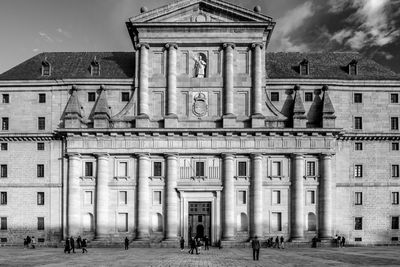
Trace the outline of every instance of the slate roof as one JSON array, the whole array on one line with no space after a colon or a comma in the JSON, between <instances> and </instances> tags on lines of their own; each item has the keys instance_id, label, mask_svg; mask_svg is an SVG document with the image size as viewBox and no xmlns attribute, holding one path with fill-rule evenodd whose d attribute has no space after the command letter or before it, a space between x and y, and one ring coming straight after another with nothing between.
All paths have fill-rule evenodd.
<instances>
[{"instance_id":1,"label":"slate roof","mask_svg":"<svg viewBox=\"0 0 400 267\"><path fill-rule=\"evenodd\" d=\"M0 75L0 80L43 80L66 79L120 79L133 78L134 74L134 52L52 52L39 54L9 70ZM327 79L356 80L400 80L400 75L370 59L362 58L360 54L356 53L350 53L335 52L331 53L267 53L266 58L267 77L272 78L288 78ZM299 74L298 65L304 59L308 59L310 71L309 75L303 76ZM100 76L91 76L90 69L90 65L95 56L100 63ZM41 66L42 62L45 58L51 65L51 75L47 77L42 77ZM358 60L358 75L354 76L348 74L347 66L354 59Z\"/></svg>"}]
</instances>

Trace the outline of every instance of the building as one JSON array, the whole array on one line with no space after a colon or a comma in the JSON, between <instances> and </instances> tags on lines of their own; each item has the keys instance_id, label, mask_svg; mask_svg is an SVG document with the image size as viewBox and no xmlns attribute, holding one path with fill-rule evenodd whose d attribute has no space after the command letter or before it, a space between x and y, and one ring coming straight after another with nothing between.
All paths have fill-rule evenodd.
<instances>
[{"instance_id":1,"label":"building","mask_svg":"<svg viewBox=\"0 0 400 267\"><path fill-rule=\"evenodd\" d=\"M315 235L328 240L335 234L344 235L350 244L389 244L398 242L399 231L400 153L399 149L400 75L356 53L268 53L268 45L275 23L272 18L261 14L258 6L252 11L218 0L181 0L152 11L142 8L141 13L126 22L133 45L132 52L42 53L0 75L0 109L2 128L0 134L1 242L21 243L24 236L33 235L41 242L56 243L68 236L83 236L99 242L121 241L126 235L140 243L174 242L182 235L187 241L190 236L209 236L213 244L219 240L232 245L243 242L256 235L263 239L278 235L294 241L310 240Z\"/></svg>"}]
</instances>

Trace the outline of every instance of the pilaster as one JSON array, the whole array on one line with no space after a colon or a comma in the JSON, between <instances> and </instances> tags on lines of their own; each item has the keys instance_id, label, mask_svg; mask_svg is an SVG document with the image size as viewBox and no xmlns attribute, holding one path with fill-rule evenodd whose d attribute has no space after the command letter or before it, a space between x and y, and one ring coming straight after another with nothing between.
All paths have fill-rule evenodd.
<instances>
[{"instance_id":1,"label":"pilaster","mask_svg":"<svg viewBox=\"0 0 400 267\"><path fill-rule=\"evenodd\" d=\"M95 219L96 224L95 231L96 235L96 239L102 239L106 237L109 233L108 224L109 224L108 219L109 215L108 214L108 205L109 199L108 195L109 187L108 189L109 167L109 154L97 154L97 165L98 171L97 169L96 186L96 199L95 203L96 221Z\"/></svg>"},{"instance_id":2,"label":"pilaster","mask_svg":"<svg viewBox=\"0 0 400 267\"><path fill-rule=\"evenodd\" d=\"M235 220L234 216L235 212L234 183L234 154L223 154L224 178L223 189L223 211L224 215L222 233L223 231L222 240L234 240L234 230Z\"/></svg>"},{"instance_id":3,"label":"pilaster","mask_svg":"<svg viewBox=\"0 0 400 267\"><path fill-rule=\"evenodd\" d=\"M68 237L73 236L78 236L80 233L81 227L80 223L81 213L80 205L81 204L80 193L80 178L82 171L81 159L79 154L72 153L68 155L68 193L67 216L67 225L68 229L67 233Z\"/></svg>"},{"instance_id":4,"label":"pilaster","mask_svg":"<svg viewBox=\"0 0 400 267\"><path fill-rule=\"evenodd\" d=\"M165 202L166 218L166 224L165 222L166 227L165 236L166 240L177 241L178 231L178 198L176 189L177 187L178 165L178 158L177 153L170 153L165 155L167 163L167 169L166 173L167 175L166 188L165 192L166 192Z\"/></svg>"},{"instance_id":5,"label":"pilaster","mask_svg":"<svg viewBox=\"0 0 400 267\"><path fill-rule=\"evenodd\" d=\"M175 128L178 126L177 107L177 53L178 45L173 43L169 43L164 46L168 52L168 68L167 85L168 83L167 92L167 116L165 117L164 126L166 128Z\"/></svg>"},{"instance_id":6,"label":"pilaster","mask_svg":"<svg viewBox=\"0 0 400 267\"><path fill-rule=\"evenodd\" d=\"M252 167L251 194L251 212L252 210L251 217L251 231L250 235L252 237L256 236L261 237L263 236L262 221L263 216L262 211L262 194L263 190L262 175L262 161L263 157L262 154L252 154Z\"/></svg>"},{"instance_id":7,"label":"pilaster","mask_svg":"<svg viewBox=\"0 0 400 267\"><path fill-rule=\"evenodd\" d=\"M223 128L232 128L236 126L236 117L234 114L234 63L233 52L235 48L235 44L230 43L223 44L224 54L224 63L225 68L224 73L224 97L225 101L223 121Z\"/></svg>"},{"instance_id":8,"label":"pilaster","mask_svg":"<svg viewBox=\"0 0 400 267\"><path fill-rule=\"evenodd\" d=\"M138 185L137 189L138 201L137 226L137 234L136 239L141 240L149 240L149 222L150 224L149 215L149 207L150 209L149 202L150 197L149 186L149 177L151 173L150 158L148 154L138 154L138 167L139 171L138 178Z\"/></svg>"},{"instance_id":9,"label":"pilaster","mask_svg":"<svg viewBox=\"0 0 400 267\"><path fill-rule=\"evenodd\" d=\"M304 155L300 154L294 154L292 157L293 170L291 180L291 240L295 241L298 240L302 240L304 237L304 180L304 172L305 170Z\"/></svg>"},{"instance_id":10,"label":"pilaster","mask_svg":"<svg viewBox=\"0 0 400 267\"><path fill-rule=\"evenodd\" d=\"M139 115L136 119L136 128L145 128L149 127L149 108L148 104L149 92L149 55L148 57L150 46L146 43L142 43L137 46L140 50L140 58L139 81Z\"/></svg>"},{"instance_id":11,"label":"pilaster","mask_svg":"<svg viewBox=\"0 0 400 267\"><path fill-rule=\"evenodd\" d=\"M332 238L332 230L333 208L332 210L333 202L333 197L332 188L333 184L332 171L332 155L328 154L325 154L320 156L321 176L319 183L319 195L318 199L319 203L319 228L318 226L319 233L319 237L323 239L328 239Z\"/></svg>"},{"instance_id":12,"label":"pilaster","mask_svg":"<svg viewBox=\"0 0 400 267\"><path fill-rule=\"evenodd\" d=\"M253 65L252 88L252 113L251 124L253 128L265 127L265 118L262 113L262 90L263 72L264 74L262 63L262 56L263 44L259 43L253 43L251 47L253 52Z\"/></svg>"}]
</instances>

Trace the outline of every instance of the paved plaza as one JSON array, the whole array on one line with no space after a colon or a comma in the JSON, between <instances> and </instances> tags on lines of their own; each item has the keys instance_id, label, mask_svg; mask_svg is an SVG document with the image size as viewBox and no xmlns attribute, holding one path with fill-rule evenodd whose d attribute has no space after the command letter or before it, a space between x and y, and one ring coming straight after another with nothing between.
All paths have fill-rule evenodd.
<instances>
[{"instance_id":1,"label":"paved plaza","mask_svg":"<svg viewBox=\"0 0 400 267\"><path fill-rule=\"evenodd\" d=\"M320 248L316 249L308 248L292 248L283 250L262 248L259 262L252 261L251 249L240 248L228 249L220 249L212 248L208 251L201 251L200 255L188 254L186 249L183 253L178 249L142 248L131 248L127 251L116 248L90 248L88 254L77 253L73 254L64 254L62 248L44 248L30 249L3 247L0 251L0 266L106 266L188 266L192 267L201 266L279 266L400 266L399 247Z\"/></svg>"}]
</instances>

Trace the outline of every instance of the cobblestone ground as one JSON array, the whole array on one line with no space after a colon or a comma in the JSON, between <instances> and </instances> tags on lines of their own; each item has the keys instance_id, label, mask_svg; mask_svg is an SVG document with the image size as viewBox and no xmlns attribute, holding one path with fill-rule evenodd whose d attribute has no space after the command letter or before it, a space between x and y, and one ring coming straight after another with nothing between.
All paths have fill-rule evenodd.
<instances>
[{"instance_id":1,"label":"cobblestone ground","mask_svg":"<svg viewBox=\"0 0 400 267\"><path fill-rule=\"evenodd\" d=\"M203 251L198 255L192 254L175 249L169 249L131 248L127 251L116 248L90 248L88 254L77 253L73 254L64 254L62 248L45 248L29 249L2 247L0 251L0 266L113 266L187 266L194 267L199 266L203 267L210 266L322 266L400 266L399 247L373 247L351 248L320 248L316 249L306 248L291 248L283 250L262 248L260 255L260 261L252 261L251 249L220 249L212 248L208 251Z\"/></svg>"}]
</instances>

